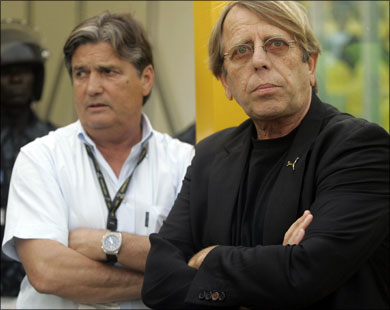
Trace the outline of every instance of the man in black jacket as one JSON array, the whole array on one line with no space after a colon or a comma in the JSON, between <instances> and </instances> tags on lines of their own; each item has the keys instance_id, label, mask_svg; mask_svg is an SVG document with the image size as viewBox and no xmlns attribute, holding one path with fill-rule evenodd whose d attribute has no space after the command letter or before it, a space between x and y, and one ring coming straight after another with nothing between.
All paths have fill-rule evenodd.
<instances>
[{"instance_id":1,"label":"man in black jacket","mask_svg":"<svg viewBox=\"0 0 390 310\"><path fill-rule=\"evenodd\" d=\"M204 307L280 309L384 309L389 307L389 134L377 125L341 112L331 106L323 103L316 95L315 69L320 47L312 32L303 9L299 3L291 1L238 1L229 3L222 12L212 32L209 45L210 66L215 76L221 80L228 98L235 98L250 118L238 127L224 130L205 139L196 145L196 154L187 172L182 189L171 212L159 233L150 236L151 248L147 261L142 295L145 304L153 308L199 308ZM291 232L297 236L293 239L288 238Z\"/></svg>"}]
</instances>

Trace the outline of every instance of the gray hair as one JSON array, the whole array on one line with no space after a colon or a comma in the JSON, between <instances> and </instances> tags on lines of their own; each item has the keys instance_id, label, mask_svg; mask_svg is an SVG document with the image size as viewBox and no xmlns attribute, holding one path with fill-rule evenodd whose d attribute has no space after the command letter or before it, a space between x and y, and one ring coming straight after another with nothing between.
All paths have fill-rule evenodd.
<instances>
[{"instance_id":1,"label":"gray hair","mask_svg":"<svg viewBox=\"0 0 390 310\"><path fill-rule=\"evenodd\" d=\"M216 23L213 28L209 41L209 68L218 79L222 73L226 73L224 66L223 45L223 24L228 13L235 6L239 6L247 9L254 13L266 22L286 31L292 35L303 52L303 62L307 62L310 56L321 51L319 42L315 37L313 32L310 26L305 7L301 4L295 1L232 1L225 6ZM313 86L315 92L317 92L317 85Z\"/></svg>"},{"instance_id":2,"label":"gray hair","mask_svg":"<svg viewBox=\"0 0 390 310\"><path fill-rule=\"evenodd\" d=\"M153 65L153 59L151 45L148 40L146 32L140 23L129 13L123 14L113 13L106 11L101 14L85 20L73 29L66 42L63 49L65 61L65 65L72 80L72 58L75 51L80 45L90 43L109 42L118 56L134 65L139 76L141 75L146 66ZM145 103L150 94L144 97L144 103Z\"/></svg>"}]
</instances>

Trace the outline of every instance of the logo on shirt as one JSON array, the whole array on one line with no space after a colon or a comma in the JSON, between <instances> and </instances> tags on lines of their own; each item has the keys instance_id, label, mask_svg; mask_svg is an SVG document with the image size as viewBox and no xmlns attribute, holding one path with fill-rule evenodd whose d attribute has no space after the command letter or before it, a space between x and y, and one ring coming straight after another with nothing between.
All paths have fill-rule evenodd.
<instances>
[{"instance_id":1,"label":"logo on shirt","mask_svg":"<svg viewBox=\"0 0 390 310\"><path fill-rule=\"evenodd\" d=\"M299 159L299 157L297 157L294 162L288 161L286 167L287 167L291 166L293 171L295 171L295 165Z\"/></svg>"}]
</instances>

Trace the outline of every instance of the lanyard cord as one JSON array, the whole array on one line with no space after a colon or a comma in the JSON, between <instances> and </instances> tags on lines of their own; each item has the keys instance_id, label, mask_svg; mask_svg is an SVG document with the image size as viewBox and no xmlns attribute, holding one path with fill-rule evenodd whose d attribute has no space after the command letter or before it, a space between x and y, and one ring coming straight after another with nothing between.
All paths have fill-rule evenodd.
<instances>
[{"instance_id":1,"label":"lanyard cord","mask_svg":"<svg viewBox=\"0 0 390 310\"><path fill-rule=\"evenodd\" d=\"M116 231L117 227L117 223L116 212L124 198L127 189L135 170L145 157L147 152L147 142L142 150L135 167L133 171L130 175L124 182L116 194L113 201L111 201L106 183L98 163L89 146L85 144L86 149L89 156L92 160L95 168L96 173L104 198L106 204L108 209L107 229L112 231Z\"/></svg>"}]
</instances>

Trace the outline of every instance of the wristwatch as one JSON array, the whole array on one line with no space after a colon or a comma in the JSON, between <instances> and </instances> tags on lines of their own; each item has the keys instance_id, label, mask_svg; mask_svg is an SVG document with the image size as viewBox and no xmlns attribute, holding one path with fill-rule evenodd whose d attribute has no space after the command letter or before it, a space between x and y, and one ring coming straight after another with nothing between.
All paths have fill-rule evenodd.
<instances>
[{"instance_id":1,"label":"wristwatch","mask_svg":"<svg viewBox=\"0 0 390 310\"><path fill-rule=\"evenodd\" d=\"M102 238L102 243L101 247L103 251L106 255L107 257L107 261L110 263L116 263L117 261L117 257L119 253L122 243L122 235L120 232L108 231Z\"/></svg>"}]
</instances>

